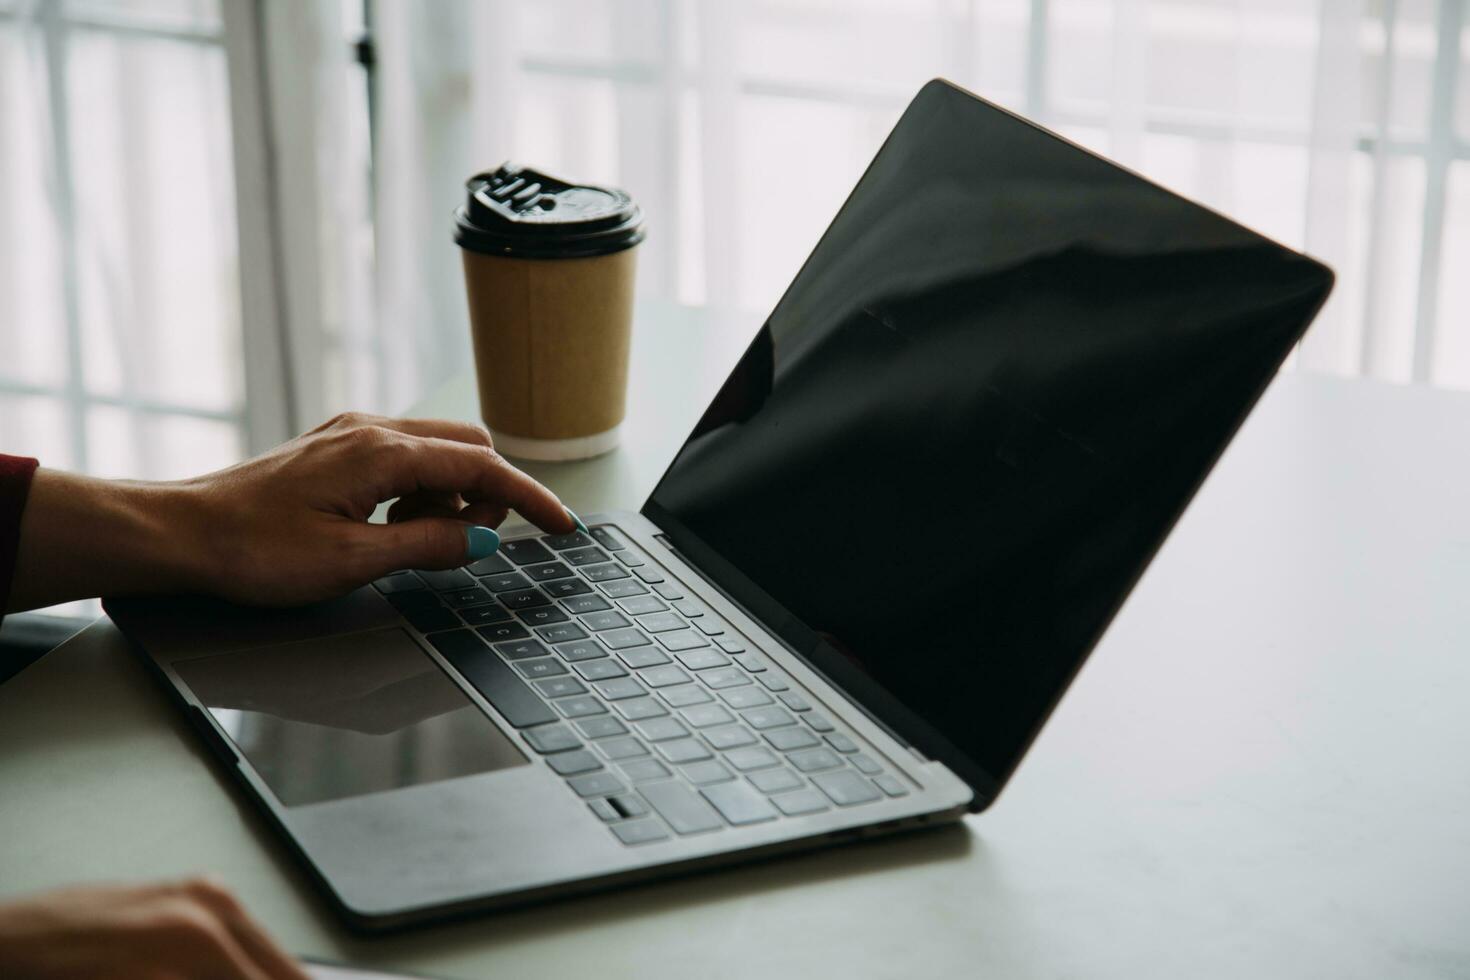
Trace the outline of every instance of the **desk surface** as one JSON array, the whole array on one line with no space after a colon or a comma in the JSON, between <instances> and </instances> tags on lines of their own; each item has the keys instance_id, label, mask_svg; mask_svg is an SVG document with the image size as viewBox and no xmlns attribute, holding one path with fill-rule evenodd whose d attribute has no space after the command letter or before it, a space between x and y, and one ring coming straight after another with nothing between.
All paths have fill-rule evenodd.
<instances>
[{"instance_id":1,"label":"desk surface","mask_svg":"<svg viewBox=\"0 0 1470 980\"><path fill-rule=\"evenodd\" d=\"M291 950L458 977L1115 976L1470 977L1470 506L1470 396L1286 375L1272 389L1159 556L995 809L956 827L498 915L384 940L356 940L343 933L250 806L225 782L104 620L0 688L0 895L67 883L212 873L229 884ZM636 340L633 403L625 449L597 462L536 468L576 509L636 508L741 343L742 331L685 311L643 311ZM461 378L426 404L440 414L472 416L471 385Z\"/></svg>"}]
</instances>

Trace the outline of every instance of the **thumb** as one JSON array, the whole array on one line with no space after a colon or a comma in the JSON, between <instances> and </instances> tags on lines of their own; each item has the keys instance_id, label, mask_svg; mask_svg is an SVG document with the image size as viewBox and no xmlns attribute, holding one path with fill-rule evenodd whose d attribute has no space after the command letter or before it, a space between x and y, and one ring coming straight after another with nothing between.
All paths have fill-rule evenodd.
<instances>
[{"instance_id":1,"label":"thumb","mask_svg":"<svg viewBox=\"0 0 1470 980\"><path fill-rule=\"evenodd\" d=\"M381 525L369 525L372 563L377 568L371 574L375 577L400 569L444 569L455 568L494 554L500 546L499 534L493 529L450 518L438 517L422 517Z\"/></svg>"}]
</instances>

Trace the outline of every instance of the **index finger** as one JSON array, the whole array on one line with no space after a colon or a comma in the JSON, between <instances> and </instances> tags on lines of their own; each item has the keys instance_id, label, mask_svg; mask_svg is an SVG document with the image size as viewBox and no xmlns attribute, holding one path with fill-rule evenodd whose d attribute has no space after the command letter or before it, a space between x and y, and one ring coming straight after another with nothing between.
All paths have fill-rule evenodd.
<instances>
[{"instance_id":1,"label":"index finger","mask_svg":"<svg viewBox=\"0 0 1470 980\"><path fill-rule=\"evenodd\" d=\"M432 437L404 436L394 441L385 466L379 472L389 481L382 499L422 491L457 493L469 503L491 503L509 507L547 533L564 534L576 529L577 524L556 495L533 478L510 464L492 448Z\"/></svg>"}]
</instances>

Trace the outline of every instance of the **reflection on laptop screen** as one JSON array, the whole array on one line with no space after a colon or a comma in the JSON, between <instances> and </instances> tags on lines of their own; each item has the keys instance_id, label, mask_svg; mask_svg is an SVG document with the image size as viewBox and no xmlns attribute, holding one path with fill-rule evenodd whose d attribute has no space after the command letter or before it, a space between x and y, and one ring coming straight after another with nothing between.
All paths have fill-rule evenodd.
<instances>
[{"instance_id":1,"label":"reflection on laptop screen","mask_svg":"<svg viewBox=\"0 0 1470 980\"><path fill-rule=\"evenodd\" d=\"M944 746L995 780L1004 780L1202 478L1331 288L1327 269L946 85L933 82L916 99L651 496L645 511L728 590L830 674L880 688L933 728L931 746Z\"/></svg>"}]
</instances>

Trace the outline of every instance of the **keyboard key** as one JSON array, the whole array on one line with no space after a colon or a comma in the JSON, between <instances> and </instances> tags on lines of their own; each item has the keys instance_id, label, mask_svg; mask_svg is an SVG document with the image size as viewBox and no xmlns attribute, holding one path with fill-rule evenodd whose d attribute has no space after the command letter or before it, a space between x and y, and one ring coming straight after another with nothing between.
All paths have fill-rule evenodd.
<instances>
[{"instance_id":1,"label":"keyboard key","mask_svg":"<svg viewBox=\"0 0 1470 980\"><path fill-rule=\"evenodd\" d=\"M730 654L737 654L745 652L745 648L742 643L727 636L723 636L715 640L717 646L724 652Z\"/></svg>"},{"instance_id":2,"label":"keyboard key","mask_svg":"<svg viewBox=\"0 0 1470 980\"><path fill-rule=\"evenodd\" d=\"M599 586L605 594L612 598L619 599L647 593L646 587L634 580L629 580L605 582Z\"/></svg>"},{"instance_id":3,"label":"keyboard key","mask_svg":"<svg viewBox=\"0 0 1470 980\"><path fill-rule=\"evenodd\" d=\"M605 714L592 717L585 717L574 722L577 729L588 739L596 739L625 734L629 731L622 722L614 717Z\"/></svg>"},{"instance_id":4,"label":"keyboard key","mask_svg":"<svg viewBox=\"0 0 1470 980\"><path fill-rule=\"evenodd\" d=\"M563 622L569 619L567 614L555 606L549 605L519 610L516 615L524 622L532 626L546 625Z\"/></svg>"},{"instance_id":5,"label":"keyboard key","mask_svg":"<svg viewBox=\"0 0 1470 980\"><path fill-rule=\"evenodd\" d=\"M668 656L658 649L651 647L643 647L630 650L619 651L618 656L630 667L636 670L670 662Z\"/></svg>"},{"instance_id":6,"label":"keyboard key","mask_svg":"<svg viewBox=\"0 0 1470 980\"><path fill-rule=\"evenodd\" d=\"M576 566L584 566L607 562L610 560L610 556L603 550L594 546L589 546L583 548L565 551L560 557L565 561Z\"/></svg>"},{"instance_id":7,"label":"keyboard key","mask_svg":"<svg viewBox=\"0 0 1470 980\"><path fill-rule=\"evenodd\" d=\"M648 584L655 584L664 582L665 578L661 571L654 566L648 565L641 565L632 568L635 575L642 581Z\"/></svg>"},{"instance_id":8,"label":"keyboard key","mask_svg":"<svg viewBox=\"0 0 1470 980\"><path fill-rule=\"evenodd\" d=\"M458 628L461 624L458 618L448 609L436 603L435 605L405 611L400 614L416 629L422 633L429 633L441 630Z\"/></svg>"},{"instance_id":9,"label":"keyboard key","mask_svg":"<svg viewBox=\"0 0 1470 980\"><path fill-rule=\"evenodd\" d=\"M545 583L542 587L547 593L557 598L564 598L591 593L592 589L590 585L581 579L569 579Z\"/></svg>"},{"instance_id":10,"label":"keyboard key","mask_svg":"<svg viewBox=\"0 0 1470 980\"><path fill-rule=\"evenodd\" d=\"M542 543L555 551L563 551L573 548L587 547L593 544L593 540L586 534L580 531L575 531L562 535L551 535L542 537Z\"/></svg>"},{"instance_id":11,"label":"keyboard key","mask_svg":"<svg viewBox=\"0 0 1470 980\"><path fill-rule=\"evenodd\" d=\"M495 648L500 655L508 660L513 660L546 656L550 653L544 646L532 639L525 640L496 643Z\"/></svg>"},{"instance_id":12,"label":"keyboard key","mask_svg":"<svg viewBox=\"0 0 1470 980\"><path fill-rule=\"evenodd\" d=\"M746 777L749 782L765 793L775 793L797 788L803 785L802 779L791 771L783 767L749 773Z\"/></svg>"},{"instance_id":13,"label":"keyboard key","mask_svg":"<svg viewBox=\"0 0 1470 980\"><path fill-rule=\"evenodd\" d=\"M720 698L735 709L739 710L773 704L772 699L765 691L753 686L749 686L742 688L736 688L720 691Z\"/></svg>"},{"instance_id":14,"label":"keyboard key","mask_svg":"<svg viewBox=\"0 0 1470 980\"><path fill-rule=\"evenodd\" d=\"M779 694L779 698L788 709L795 712L801 712L811 710L811 705L802 696L794 692L788 692Z\"/></svg>"},{"instance_id":15,"label":"keyboard key","mask_svg":"<svg viewBox=\"0 0 1470 980\"><path fill-rule=\"evenodd\" d=\"M701 732L702 736L717 750L724 750L754 743L757 738L741 726L733 726L707 729Z\"/></svg>"},{"instance_id":16,"label":"keyboard key","mask_svg":"<svg viewBox=\"0 0 1470 980\"><path fill-rule=\"evenodd\" d=\"M587 749L580 749L569 752L553 754L548 757L548 763L553 770L559 774L565 776L602 769L602 762Z\"/></svg>"},{"instance_id":17,"label":"keyboard key","mask_svg":"<svg viewBox=\"0 0 1470 980\"><path fill-rule=\"evenodd\" d=\"M724 624L712 618L705 617L695 620L695 624L698 629L707 636L718 637L724 633Z\"/></svg>"},{"instance_id":18,"label":"keyboard key","mask_svg":"<svg viewBox=\"0 0 1470 980\"><path fill-rule=\"evenodd\" d=\"M742 712L742 717L749 726L758 731L795 724L795 719L786 711L782 708L774 706L752 709Z\"/></svg>"},{"instance_id":19,"label":"keyboard key","mask_svg":"<svg viewBox=\"0 0 1470 980\"><path fill-rule=\"evenodd\" d=\"M493 575L481 579L481 584L492 592L499 593L523 590L531 587L531 581L519 572L511 572Z\"/></svg>"},{"instance_id":20,"label":"keyboard key","mask_svg":"<svg viewBox=\"0 0 1470 980\"><path fill-rule=\"evenodd\" d=\"M524 626L517 622L512 621L493 624L479 628L478 633L489 642L494 643L501 641L525 638L529 637L529 633Z\"/></svg>"},{"instance_id":21,"label":"keyboard key","mask_svg":"<svg viewBox=\"0 0 1470 980\"><path fill-rule=\"evenodd\" d=\"M459 568L448 570L419 570L416 574L433 589L437 591L454 591L472 588L476 585L475 579Z\"/></svg>"},{"instance_id":22,"label":"keyboard key","mask_svg":"<svg viewBox=\"0 0 1470 980\"><path fill-rule=\"evenodd\" d=\"M775 819L778 813L768 800L740 781L702 787L700 792L720 813L732 825L739 826Z\"/></svg>"},{"instance_id":23,"label":"keyboard key","mask_svg":"<svg viewBox=\"0 0 1470 980\"><path fill-rule=\"evenodd\" d=\"M599 635L599 639L612 650L620 650L637 646L648 645L651 641L636 628L626 628L607 631Z\"/></svg>"},{"instance_id":24,"label":"keyboard key","mask_svg":"<svg viewBox=\"0 0 1470 980\"><path fill-rule=\"evenodd\" d=\"M686 629L687 625L682 618L671 612L664 611L638 617L638 624L646 631L652 633L664 632L674 630Z\"/></svg>"},{"instance_id":25,"label":"keyboard key","mask_svg":"<svg viewBox=\"0 0 1470 980\"><path fill-rule=\"evenodd\" d=\"M873 776L874 783L889 797L898 797L906 795L908 791L904 785L892 775L884 774Z\"/></svg>"},{"instance_id":26,"label":"keyboard key","mask_svg":"<svg viewBox=\"0 0 1470 980\"><path fill-rule=\"evenodd\" d=\"M870 781L851 771L845 769L838 772L821 773L811 777L814 784L834 803L840 806L850 806L870 802L881 798L881 794Z\"/></svg>"},{"instance_id":27,"label":"keyboard key","mask_svg":"<svg viewBox=\"0 0 1470 980\"><path fill-rule=\"evenodd\" d=\"M594 685L599 693L608 700L613 701L645 696L647 692L638 681L630 677L623 676L601 681Z\"/></svg>"},{"instance_id":28,"label":"keyboard key","mask_svg":"<svg viewBox=\"0 0 1470 980\"><path fill-rule=\"evenodd\" d=\"M606 526L599 526L591 529L591 535L605 548L611 551L623 550L627 545Z\"/></svg>"},{"instance_id":29,"label":"keyboard key","mask_svg":"<svg viewBox=\"0 0 1470 980\"><path fill-rule=\"evenodd\" d=\"M544 680L536 681L533 685L538 692L550 699L586 693L586 688L581 682L571 677L553 677Z\"/></svg>"},{"instance_id":30,"label":"keyboard key","mask_svg":"<svg viewBox=\"0 0 1470 980\"><path fill-rule=\"evenodd\" d=\"M761 684L768 690L772 692L780 692L788 690L790 685L784 678L777 674L768 672L758 674L757 677Z\"/></svg>"},{"instance_id":31,"label":"keyboard key","mask_svg":"<svg viewBox=\"0 0 1470 980\"><path fill-rule=\"evenodd\" d=\"M683 739L658 743L655 747L658 752L667 761L677 765L712 758L712 753L703 744L693 739Z\"/></svg>"},{"instance_id":32,"label":"keyboard key","mask_svg":"<svg viewBox=\"0 0 1470 980\"><path fill-rule=\"evenodd\" d=\"M604 798L595 798L588 801L588 805L592 812L605 822L610 822L621 819L621 814Z\"/></svg>"},{"instance_id":33,"label":"keyboard key","mask_svg":"<svg viewBox=\"0 0 1470 980\"><path fill-rule=\"evenodd\" d=\"M726 761L739 770L743 772L771 767L780 764L780 759L768 749L763 746L755 745L728 750L725 754Z\"/></svg>"},{"instance_id":34,"label":"keyboard key","mask_svg":"<svg viewBox=\"0 0 1470 980\"><path fill-rule=\"evenodd\" d=\"M397 610L405 613L411 610L426 608L442 608L443 604L437 594L424 588L414 591L402 592L386 595L385 599Z\"/></svg>"},{"instance_id":35,"label":"keyboard key","mask_svg":"<svg viewBox=\"0 0 1470 980\"><path fill-rule=\"evenodd\" d=\"M608 772L599 772L574 777L567 780L568 785L580 796L584 798L599 796L605 796L626 791L627 788L618 777Z\"/></svg>"},{"instance_id":36,"label":"keyboard key","mask_svg":"<svg viewBox=\"0 0 1470 980\"><path fill-rule=\"evenodd\" d=\"M522 675L530 679L544 678L568 673L566 667L557 659L549 657L535 659L515 661L515 666Z\"/></svg>"},{"instance_id":37,"label":"keyboard key","mask_svg":"<svg viewBox=\"0 0 1470 980\"><path fill-rule=\"evenodd\" d=\"M513 610L518 610L547 605L553 601L535 588L521 591L498 593L498 599L503 605Z\"/></svg>"},{"instance_id":38,"label":"keyboard key","mask_svg":"<svg viewBox=\"0 0 1470 980\"><path fill-rule=\"evenodd\" d=\"M487 625L511 620L511 614L502 607L496 604L489 604L469 607L458 610L460 617L467 623L473 626Z\"/></svg>"},{"instance_id":39,"label":"keyboard key","mask_svg":"<svg viewBox=\"0 0 1470 980\"><path fill-rule=\"evenodd\" d=\"M539 542L533 539L522 539L502 543L500 553L507 557L518 566L523 566L553 560L554 556Z\"/></svg>"},{"instance_id":40,"label":"keyboard key","mask_svg":"<svg viewBox=\"0 0 1470 980\"><path fill-rule=\"evenodd\" d=\"M721 690L726 688L747 685L751 683L750 678L742 672L733 667L726 667L703 671L698 674L699 679L712 689Z\"/></svg>"},{"instance_id":41,"label":"keyboard key","mask_svg":"<svg viewBox=\"0 0 1470 980\"><path fill-rule=\"evenodd\" d=\"M563 724L551 724L529 729L522 733L525 740L538 753L547 754L581 748L582 744L575 734Z\"/></svg>"},{"instance_id":42,"label":"keyboard key","mask_svg":"<svg viewBox=\"0 0 1470 980\"><path fill-rule=\"evenodd\" d=\"M376 589L384 595L423 590L428 586L410 571L403 571L388 575L378 579L373 583Z\"/></svg>"},{"instance_id":43,"label":"keyboard key","mask_svg":"<svg viewBox=\"0 0 1470 980\"><path fill-rule=\"evenodd\" d=\"M684 598L684 592L676 583L666 582L655 586L654 591L662 598L669 601L676 601Z\"/></svg>"},{"instance_id":44,"label":"keyboard key","mask_svg":"<svg viewBox=\"0 0 1470 980\"><path fill-rule=\"evenodd\" d=\"M559 623L555 625L537 627L536 632L545 642L554 644L587 638L587 633L578 626L571 623Z\"/></svg>"},{"instance_id":45,"label":"keyboard key","mask_svg":"<svg viewBox=\"0 0 1470 980\"><path fill-rule=\"evenodd\" d=\"M643 784L638 791L660 816L678 833L682 835L721 829L724 825L719 813L702 797L689 787L678 781Z\"/></svg>"},{"instance_id":46,"label":"keyboard key","mask_svg":"<svg viewBox=\"0 0 1470 980\"><path fill-rule=\"evenodd\" d=\"M647 720L635 724L635 729L645 738L653 742L664 741L677 738L684 738L689 736L689 731L682 723L674 718L665 716Z\"/></svg>"},{"instance_id":47,"label":"keyboard key","mask_svg":"<svg viewBox=\"0 0 1470 980\"><path fill-rule=\"evenodd\" d=\"M782 793L771 797L771 801L787 816L795 816L824 811L829 808L823 796L814 789L802 789L795 792Z\"/></svg>"},{"instance_id":48,"label":"keyboard key","mask_svg":"<svg viewBox=\"0 0 1470 980\"><path fill-rule=\"evenodd\" d=\"M634 758L649 755L648 750L638 739L629 737L608 738L596 743L598 749L607 759L615 761Z\"/></svg>"},{"instance_id":49,"label":"keyboard key","mask_svg":"<svg viewBox=\"0 0 1470 980\"><path fill-rule=\"evenodd\" d=\"M765 739L775 748L780 751L787 752L819 745L820 741L816 735L806 729L798 727L788 727L775 729L764 733Z\"/></svg>"},{"instance_id":50,"label":"keyboard key","mask_svg":"<svg viewBox=\"0 0 1470 980\"><path fill-rule=\"evenodd\" d=\"M791 753L788 757L789 761L799 770L805 773L815 772L842 766L842 759L826 747L819 747Z\"/></svg>"},{"instance_id":51,"label":"keyboard key","mask_svg":"<svg viewBox=\"0 0 1470 980\"><path fill-rule=\"evenodd\" d=\"M430 635L429 640L445 658L513 727L523 728L555 721L556 715L511 669L500 657L491 652L475 634L468 630L457 630L452 632Z\"/></svg>"},{"instance_id":52,"label":"keyboard key","mask_svg":"<svg viewBox=\"0 0 1470 980\"><path fill-rule=\"evenodd\" d=\"M533 580L539 582L547 582L558 579L568 578L575 575L572 569L559 562L552 562L544 564L533 565L526 568L526 574Z\"/></svg>"},{"instance_id":53,"label":"keyboard key","mask_svg":"<svg viewBox=\"0 0 1470 980\"><path fill-rule=\"evenodd\" d=\"M730 661L728 657L716 651L707 648L680 652L676 655L678 660L687 668L695 671L728 665Z\"/></svg>"},{"instance_id":54,"label":"keyboard key","mask_svg":"<svg viewBox=\"0 0 1470 980\"><path fill-rule=\"evenodd\" d=\"M767 666L764 660L750 655L745 655L737 658L736 661L740 666L749 672L754 673L759 673L767 670Z\"/></svg>"},{"instance_id":55,"label":"keyboard key","mask_svg":"<svg viewBox=\"0 0 1470 980\"><path fill-rule=\"evenodd\" d=\"M689 618L697 618L705 615L705 610L703 606L693 600L688 599L673 602L674 608L683 615Z\"/></svg>"},{"instance_id":56,"label":"keyboard key","mask_svg":"<svg viewBox=\"0 0 1470 980\"><path fill-rule=\"evenodd\" d=\"M732 715L721 706L711 703L692 706L684 709L681 714L688 723L697 728L701 728L732 723L734 719Z\"/></svg>"},{"instance_id":57,"label":"keyboard key","mask_svg":"<svg viewBox=\"0 0 1470 980\"><path fill-rule=\"evenodd\" d=\"M627 672L622 664L610 658L603 658L574 664L574 669L584 679L590 681L596 681L625 676Z\"/></svg>"},{"instance_id":58,"label":"keyboard key","mask_svg":"<svg viewBox=\"0 0 1470 980\"><path fill-rule=\"evenodd\" d=\"M629 622L622 614L614 610L607 610L582 616L582 621L587 628L595 632L599 631L629 627Z\"/></svg>"},{"instance_id":59,"label":"keyboard key","mask_svg":"<svg viewBox=\"0 0 1470 980\"><path fill-rule=\"evenodd\" d=\"M595 582L605 582L628 577L629 573L617 564L609 563L604 565L588 566L582 567L582 574L589 580Z\"/></svg>"},{"instance_id":60,"label":"keyboard key","mask_svg":"<svg viewBox=\"0 0 1470 980\"><path fill-rule=\"evenodd\" d=\"M475 576L484 576L512 571L512 565L501 555L495 554L475 562L467 566L466 570Z\"/></svg>"},{"instance_id":61,"label":"keyboard key","mask_svg":"<svg viewBox=\"0 0 1470 980\"><path fill-rule=\"evenodd\" d=\"M706 785L733 780L735 776L719 761L711 759L680 767L680 771L688 781L696 785Z\"/></svg>"},{"instance_id":62,"label":"keyboard key","mask_svg":"<svg viewBox=\"0 0 1470 980\"><path fill-rule=\"evenodd\" d=\"M614 707L623 718L629 721L635 721L662 716L669 713L660 703L648 697L616 701ZM610 681L602 684L611 684L616 682Z\"/></svg>"},{"instance_id":63,"label":"keyboard key","mask_svg":"<svg viewBox=\"0 0 1470 980\"><path fill-rule=\"evenodd\" d=\"M483 588L468 589L441 593L441 598L449 605L456 608L477 605L494 601L492 595Z\"/></svg>"},{"instance_id":64,"label":"keyboard key","mask_svg":"<svg viewBox=\"0 0 1470 980\"><path fill-rule=\"evenodd\" d=\"M565 717L569 719L575 719L593 715L604 714L607 710L601 701L590 695L581 695L559 699L554 702L557 710ZM598 737L587 733L586 729L582 728L583 732L590 738Z\"/></svg>"},{"instance_id":65,"label":"keyboard key","mask_svg":"<svg viewBox=\"0 0 1470 980\"><path fill-rule=\"evenodd\" d=\"M707 646L708 642L705 638L691 630L685 629L680 631L658 634L656 638L665 648L672 652L687 650Z\"/></svg>"},{"instance_id":66,"label":"keyboard key","mask_svg":"<svg viewBox=\"0 0 1470 980\"><path fill-rule=\"evenodd\" d=\"M822 733L833 732L835 727L824 715L813 712L802 716L807 724L816 731Z\"/></svg>"},{"instance_id":67,"label":"keyboard key","mask_svg":"<svg viewBox=\"0 0 1470 980\"><path fill-rule=\"evenodd\" d=\"M559 644L555 649L562 658L569 662L578 662L608 657L606 649L590 639Z\"/></svg>"},{"instance_id":68,"label":"keyboard key","mask_svg":"<svg viewBox=\"0 0 1470 980\"><path fill-rule=\"evenodd\" d=\"M659 694L667 703L674 707L683 707L712 701L711 695L697 685L691 684L662 689Z\"/></svg>"},{"instance_id":69,"label":"keyboard key","mask_svg":"<svg viewBox=\"0 0 1470 980\"><path fill-rule=\"evenodd\" d=\"M608 602L600 596L593 594L585 595L577 595L562 599L562 605L568 612L579 615L610 609Z\"/></svg>"},{"instance_id":70,"label":"keyboard key","mask_svg":"<svg viewBox=\"0 0 1470 980\"><path fill-rule=\"evenodd\" d=\"M882 766L865 754L851 755L850 760L853 766L863 773L870 775L876 775L882 772Z\"/></svg>"},{"instance_id":71,"label":"keyboard key","mask_svg":"<svg viewBox=\"0 0 1470 980\"><path fill-rule=\"evenodd\" d=\"M655 688L666 687L686 683L691 679L683 669L673 664L668 664L644 669L639 673L639 677L648 687Z\"/></svg>"},{"instance_id":72,"label":"keyboard key","mask_svg":"<svg viewBox=\"0 0 1470 980\"><path fill-rule=\"evenodd\" d=\"M626 550L616 554L614 557L626 567L633 568L645 565L646 561L641 556L630 550Z\"/></svg>"},{"instance_id":73,"label":"keyboard key","mask_svg":"<svg viewBox=\"0 0 1470 980\"><path fill-rule=\"evenodd\" d=\"M665 840L669 837L668 833L656 819L649 818L612 824L611 830L623 844L633 846Z\"/></svg>"},{"instance_id":74,"label":"keyboard key","mask_svg":"<svg viewBox=\"0 0 1470 980\"><path fill-rule=\"evenodd\" d=\"M647 594L620 600L619 604L625 612L631 615L638 616L666 610L667 606L660 600L653 596Z\"/></svg>"},{"instance_id":75,"label":"keyboard key","mask_svg":"<svg viewBox=\"0 0 1470 980\"><path fill-rule=\"evenodd\" d=\"M620 763L619 767L628 778L635 782L641 782L666 778L671 775L669 769L656 759L639 759L631 761Z\"/></svg>"},{"instance_id":76,"label":"keyboard key","mask_svg":"<svg viewBox=\"0 0 1470 980\"><path fill-rule=\"evenodd\" d=\"M826 736L827 743L837 752L847 754L859 752L859 746L848 736L840 733L833 733Z\"/></svg>"}]
</instances>

